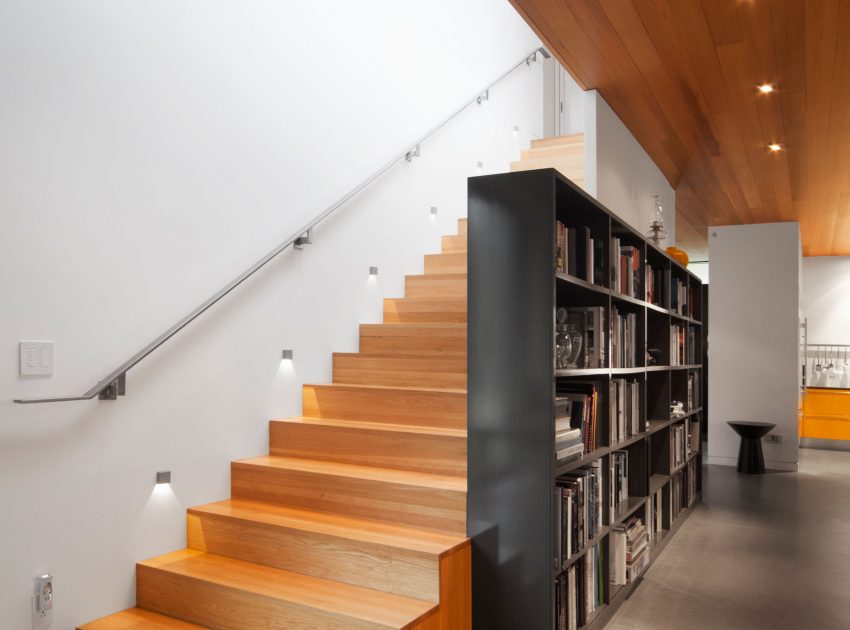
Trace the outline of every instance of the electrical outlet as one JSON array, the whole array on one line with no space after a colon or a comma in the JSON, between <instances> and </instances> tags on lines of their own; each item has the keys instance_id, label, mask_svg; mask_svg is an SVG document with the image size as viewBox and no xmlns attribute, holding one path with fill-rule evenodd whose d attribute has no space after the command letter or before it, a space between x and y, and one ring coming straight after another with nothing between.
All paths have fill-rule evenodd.
<instances>
[{"instance_id":1,"label":"electrical outlet","mask_svg":"<svg viewBox=\"0 0 850 630\"><path fill-rule=\"evenodd\" d=\"M782 441L782 436L778 434L768 434L767 438L767 442L776 444L780 444Z\"/></svg>"},{"instance_id":2,"label":"electrical outlet","mask_svg":"<svg viewBox=\"0 0 850 630\"><path fill-rule=\"evenodd\" d=\"M32 599L32 630L38 630L47 629L52 625L53 617L53 575L45 574L35 577L35 593Z\"/></svg>"}]
</instances>

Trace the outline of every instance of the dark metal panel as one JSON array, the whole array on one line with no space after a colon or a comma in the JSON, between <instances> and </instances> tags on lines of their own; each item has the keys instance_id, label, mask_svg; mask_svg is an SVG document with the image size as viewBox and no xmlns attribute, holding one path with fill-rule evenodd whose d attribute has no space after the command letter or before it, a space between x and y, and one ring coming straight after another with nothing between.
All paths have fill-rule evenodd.
<instances>
[{"instance_id":1,"label":"dark metal panel","mask_svg":"<svg viewBox=\"0 0 850 630\"><path fill-rule=\"evenodd\" d=\"M554 205L555 174L551 169L472 178L469 182L468 293L469 324L468 337L469 377L468 532L472 540L473 628L490 630L543 629L551 628L553 594L552 511L552 433L553 429Z\"/></svg>"}]
</instances>

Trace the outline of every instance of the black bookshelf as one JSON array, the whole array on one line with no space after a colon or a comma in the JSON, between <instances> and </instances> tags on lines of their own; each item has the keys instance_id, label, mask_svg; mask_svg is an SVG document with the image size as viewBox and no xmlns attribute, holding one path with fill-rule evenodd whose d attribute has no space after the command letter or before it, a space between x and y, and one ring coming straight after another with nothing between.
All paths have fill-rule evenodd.
<instances>
[{"instance_id":1,"label":"black bookshelf","mask_svg":"<svg viewBox=\"0 0 850 630\"><path fill-rule=\"evenodd\" d=\"M700 498L702 454L698 451L703 402L699 397L679 417L670 415L670 400L684 401L690 373L702 375L702 287L698 278L553 169L469 178L469 237L468 532L473 542L473 627L481 629L555 629L556 578L599 542L602 604L583 627L601 628L636 584L610 585L610 531L635 515L647 525L657 492L662 506L661 532L654 536L648 562L654 560ZM604 478L602 526L591 542L564 562L558 555L555 488L556 477L601 460ZM596 382L601 395L596 418L600 429L598 447L573 462L556 461L554 446L554 400L558 383ZM555 310L563 306L603 306L606 314L606 362L602 368L555 370ZM597 273L596 283L555 271L556 221L588 229L593 238L602 240L601 279ZM639 432L613 444L607 417L613 378L637 380L640 394ZM637 367L611 368L611 308L637 316ZM639 252L640 265L635 296L622 295L612 284L611 237ZM614 509L609 504L608 468L614 451L628 451L628 499ZM669 290L655 291L654 303L647 302L647 263L670 285L684 286L689 309L675 309ZM696 449L675 464L670 456L674 426L684 426L687 446L694 431ZM670 331L675 324L682 328L686 344L684 360L676 366ZM698 488L691 502L672 505L678 489L690 483Z\"/></svg>"}]
</instances>

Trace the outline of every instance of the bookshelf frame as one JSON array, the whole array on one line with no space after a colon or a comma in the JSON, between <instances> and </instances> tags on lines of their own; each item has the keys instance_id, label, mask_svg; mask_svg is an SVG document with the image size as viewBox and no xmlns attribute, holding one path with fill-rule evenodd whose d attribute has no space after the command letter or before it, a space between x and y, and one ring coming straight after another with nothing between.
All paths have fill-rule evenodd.
<instances>
[{"instance_id":1,"label":"bookshelf frame","mask_svg":"<svg viewBox=\"0 0 850 630\"><path fill-rule=\"evenodd\" d=\"M670 367L668 353L665 365L647 365L645 348L674 323L694 328L695 360L701 360L702 292L700 280L553 168L470 178L468 184L469 208L468 253L468 534L472 539L473 627L482 629L555 628L555 579L561 568L556 558L555 477L625 448L639 452L642 465L633 471L631 455L628 506L616 516L609 514L607 477L603 491L604 527L585 548L568 560L571 564L597 541L603 545L604 604L583 628L601 628L636 584L613 588L609 583L608 532L634 512L646 516L653 491L670 492L672 470L663 446L670 447L670 426L687 420L702 423L700 401L682 417L658 417L658 410L669 410L670 397L690 372L702 372L700 363ZM641 381L640 433L614 445L603 430L602 445L575 462L560 463L554 460L554 399L557 380L597 381L606 401L612 378L622 377ZM638 367L555 370L555 308L574 305L603 305L606 310L606 365L611 366L611 308L615 304L639 314ZM603 287L554 270L556 223L558 219L591 228L594 238L603 238ZM609 287L611 234L640 249L640 297L628 297ZM645 302L645 262L683 280L694 296L689 316L670 311L670 295L659 305ZM702 452L687 455L685 464L696 458L696 497L673 521L667 508L663 522L665 530L652 545L649 567L700 499ZM599 426L606 426L608 404L599 404Z\"/></svg>"}]
</instances>

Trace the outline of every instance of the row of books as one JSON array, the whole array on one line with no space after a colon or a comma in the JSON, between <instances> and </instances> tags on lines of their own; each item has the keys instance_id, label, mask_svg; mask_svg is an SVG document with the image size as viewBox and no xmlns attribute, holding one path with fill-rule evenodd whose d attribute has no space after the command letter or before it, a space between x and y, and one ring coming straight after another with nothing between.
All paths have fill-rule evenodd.
<instances>
[{"instance_id":1,"label":"row of books","mask_svg":"<svg viewBox=\"0 0 850 630\"><path fill-rule=\"evenodd\" d=\"M689 456L694 453L699 452L701 439L700 430L700 421L698 417L691 417L685 420L686 431L688 435L687 454Z\"/></svg>"},{"instance_id":2,"label":"row of books","mask_svg":"<svg viewBox=\"0 0 850 630\"><path fill-rule=\"evenodd\" d=\"M665 294L664 290L667 283L668 274L662 269L658 269L647 263L646 268L646 301L657 306L663 307L665 304L664 296Z\"/></svg>"},{"instance_id":3,"label":"row of books","mask_svg":"<svg viewBox=\"0 0 850 630\"><path fill-rule=\"evenodd\" d=\"M636 367L638 328L637 314L633 313L622 313L617 306L612 306L612 326L611 339L612 343L611 358L611 367L618 368Z\"/></svg>"},{"instance_id":4,"label":"row of books","mask_svg":"<svg viewBox=\"0 0 850 630\"><path fill-rule=\"evenodd\" d=\"M685 337L687 327L683 324L672 324L670 328L670 366L687 365L686 360L685 345Z\"/></svg>"},{"instance_id":5,"label":"row of books","mask_svg":"<svg viewBox=\"0 0 850 630\"><path fill-rule=\"evenodd\" d=\"M675 275L671 277L671 288L670 295L671 301L669 309L683 316L690 316L689 303L688 299L689 295L688 286L686 282Z\"/></svg>"},{"instance_id":6,"label":"row of books","mask_svg":"<svg viewBox=\"0 0 850 630\"><path fill-rule=\"evenodd\" d=\"M671 470L685 463L687 455L688 434L684 423L679 423L671 426L669 434L670 444L670 468Z\"/></svg>"},{"instance_id":7,"label":"row of books","mask_svg":"<svg viewBox=\"0 0 850 630\"><path fill-rule=\"evenodd\" d=\"M640 250L633 246L621 246L619 237L612 237L611 242L611 288L625 295L641 299L643 298L640 288L640 269L641 265Z\"/></svg>"},{"instance_id":8,"label":"row of books","mask_svg":"<svg viewBox=\"0 0 850 630\"><path fill-rule=\"evenodd\" d=\"M603 282L603 274L602 265L604 258L602 250L603 240L593 238L589 227L568 227L563 223L557 220L556 227L556 256L555 267L558 272L568 274L581 279L601 286Z\"/></svg>"},{"instance_id":9,"label":"row of books","mask_svg":"<svg viewBox=\"0 0 850 630\"><path fill-rule=\"evenodd\" d=\"M602 569L603 557L602 548L597 544L583 557L571 566L555 580L555 630L575 630L586 625L592 620L594 612L603 605L604 590L602 581L604 573Z\"/></svg>"},{"instance_id":10,"label":"row of books","mask_svg":"<svg viewBox=\"0 0 850 630\"><path fill-rule=\"evenodd\" d=\"M686 506L685 499L686 488L685 479L685 471L681 470L671 475L670 484L670 522L675 521L681 511Z\"/></svg>"},{"instance_id":11,"label":"row of books","mask_svg":"<svg viewBox=\"0 0 850 630\"><path fill-rule=\"evenodd\" d=\"M557 553L561 566L565 566L571 557L579 552L593 539L603 526L602 467L601 460L597 461L560 476L556 479L555 494L556 503L559 507L556 513L556 532L560 532Z\"/></svg>"},{"instance_id":12,"label":"row of books","mask_svg":"<svg viewBox=\"0 0 850 630\"><path fill-rule=\"evenodd\" d=\"M686 472L687 484L686 504L689 508L693 503L696 497L697 491L697 460L695 459L689 462Z\"/></svg>"},{"instance_id":13,"label":"row of books","mask_svg":"<svg viewBox=\"0 0 850 630\"><path fill-rule=\"evenodd\" d=\"M701 362L701 357L697 358L697 353L696 334L697 330L695 327L689 326L687 329L687 342L686 346L687 356L687 363L692 365Z\"/></svg>"},{"instance_id":14,"label":"row of books","mask_svg":"<svg viewBox=\"0 0 850 630\"><path fill-rule=\"evenodd\" d=\"M574 402L569 396L556 396L555 403L555 443L556 461L571 461L581 458L584 453L584 446L581 428L572 428L572 409Z\"/></svg>"},{"instance_id":15,"label":"row of books","mask_svg":"<svg viewBox=\"0 0 850 630\"><path fill-rule=\"evenodd\" d=\"M610 429L611 443L615 444L640 433L640 383L635 380L629 380L622 378L611 378L610 407Z\"/></svg>"},{"instance_id":16,"label":"row of books","mask_svg":"<svg viewBox=\"0 0 850 630\"><path fill-rule=\"evenodd\" d=\"M610 513L613 519L614 515L621 513L626 507L628 502L628 452L624 450L611 452L610 459L610 489L609 493L610 499Z\"/></svg>"},{"instance_id":17,"label":"row of books","mask_svg":"<svg viewBox=\"0 0 850 630\"><path fill-rule=\"evenodd\" d=\"M687 380L687 411L693 411L701 406L701 394L699 372L693 371L688 373Z\"/></svg>"},{"instance_id":18,"label":"row of books","mask_svg":"<svg viewBox=\"0 0 850 630\"><path fill-rule=\"evenodd\" d=\"M650 557L650 545L647 529L641 519L633 514L625 523L612 528L609 545L611 560L610 582L614 585L624 585L635 582L642 572L648 565Z\"/></svg>"},{"instance_id":19,"label":"row of books","mask_svg":"<svg viewBox=\"0 0 850 630\"><path fill-rule=\"evenodd\" d=\"M663 489L659 489L649 497L649 508L647 512L647 527L650 543L654 546L660 539L663 528Z\"/></svg>"}]
</instances>

